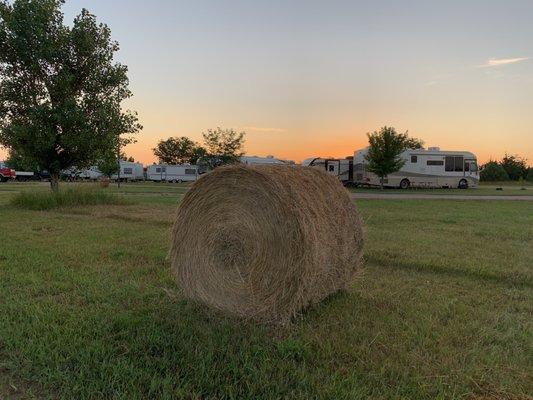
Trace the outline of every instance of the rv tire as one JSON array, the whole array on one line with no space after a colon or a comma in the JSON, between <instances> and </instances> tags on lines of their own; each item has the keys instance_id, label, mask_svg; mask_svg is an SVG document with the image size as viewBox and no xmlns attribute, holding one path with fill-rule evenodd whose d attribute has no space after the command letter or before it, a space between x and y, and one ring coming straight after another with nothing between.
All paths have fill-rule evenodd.
<instances>
[{"instance_id":1,"label":"rv tire","mask_svg":"<svg viewBox=\"0 0 533 400\"><path fill-rule=\"evenodd\" d=\"M408 189L410 186L410 181L407 179L403 179L400 183L400 188L403 189Z\"/></svg>"},{"instance_id":2,"label":"rv tire","mask_svg":"<svg viewBox=\"0 0 533 400\"><path fill-rule=\"evenodd\" d=\"M467 189L468 187L468 183L466 179L462 179L459 181L458 188L461 189Z\"/></svg>"}]
</instances>

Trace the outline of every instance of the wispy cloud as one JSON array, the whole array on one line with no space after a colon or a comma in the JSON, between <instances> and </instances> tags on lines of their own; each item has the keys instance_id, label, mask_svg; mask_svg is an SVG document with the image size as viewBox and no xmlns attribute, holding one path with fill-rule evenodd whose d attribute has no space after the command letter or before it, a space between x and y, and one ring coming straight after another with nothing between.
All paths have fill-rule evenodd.
<instances>
[{"instance_id":1,"label":"wispy cloud","mask_svg":"<svg viewBox=\"0 0 533 400\"><path fill-rule=\"evenodd\" d=\"M271 127L263 127L251 126L247 126L242 129L246 131L262 132L269 133L267 132L275 133L279 133L286 132L286 129Z\"/></svg>"},{"instance_id":2,"label":"wispy cloud","mask_svg":"<svg viewBox=\"0 0 533 400\"><path fill-rule=\"evenodd\" d=\"M519 62L525 61L530 59L530 57L518 57L516 58L505 58L499 59L493 58L489 59L486 63L478 66L479 67L483 68L488 67L496 67L501 66L518 63Z\"/></svg>"}]
</instances>

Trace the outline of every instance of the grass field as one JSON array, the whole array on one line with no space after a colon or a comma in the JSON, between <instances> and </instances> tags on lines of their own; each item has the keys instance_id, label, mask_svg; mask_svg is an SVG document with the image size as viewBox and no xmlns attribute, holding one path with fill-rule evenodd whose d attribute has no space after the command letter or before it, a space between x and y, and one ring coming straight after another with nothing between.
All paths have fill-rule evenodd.
<instances>
[{"instance_id":1,"label":"grass field","mask_svg":"<svg viewBox=\"0 0 533 400\"><path fill-rule=\"evenodd\" d=\"M144 184L123 186L121 192L127 194L131 204L89 206L43 211L19 210L8 203L15 192L22 190L46 190L46 186L10 184L0 187L0 399L49 398L80 399L208 399L367 399L528 399L533 391L532 359L533 339L533 202L382 200L357 200L366 225L365 271L347 293L339 294L306 313L289 328L264 327L231 320L182 299L172 280L166 256L174 210L187 185Z\"/></svg>"}]
</instances>

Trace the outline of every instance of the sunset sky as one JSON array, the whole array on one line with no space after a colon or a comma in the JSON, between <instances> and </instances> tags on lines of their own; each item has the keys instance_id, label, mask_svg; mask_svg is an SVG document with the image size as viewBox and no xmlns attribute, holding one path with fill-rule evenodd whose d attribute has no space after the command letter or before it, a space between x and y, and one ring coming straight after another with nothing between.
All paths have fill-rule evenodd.
<instances>
[{"instance_id":1,"label":"sunset sky","mask_svg":"<svg viewBox=\"0 0 533 400\"><path fill-rule=\"evenodd\" d=\"M247 131L246 153L252 155L273 155L298 161L311 156L346 156L366 145L366 133L388 124L424 140L427 145L452 150L468 150L477 154L480 161L502 157L505 152L522 155L533 165L533 4L531 0L391 1L225 1L67 0L64 10L68 24L83 6L110 26L114 37L122 45L118 60L128 65L133 97L125 106L138 111L144 129L138 136L138 142L126 149L127 154L145 163L154 161L152 149L159 139L184 135L201 142L201 131L219 126Z\"/></svg>"}]
</instances>

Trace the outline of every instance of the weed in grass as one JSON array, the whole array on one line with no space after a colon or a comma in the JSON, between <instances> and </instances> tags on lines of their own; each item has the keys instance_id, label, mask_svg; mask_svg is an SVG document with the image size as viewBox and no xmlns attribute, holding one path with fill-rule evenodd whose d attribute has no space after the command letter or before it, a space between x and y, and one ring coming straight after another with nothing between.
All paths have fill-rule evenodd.
<instances>
[{"instance_id":1,"label":"weed in grass","mask_svg":"<svg viewBox=\"0 0 533 400\"><path fill-rule=\"evenodd\" d=\"M123 197L108 192L102 189L94 187L85 187L79 186L77 187L69 187L61 190L55 193L50 191L30 191L20 192L11 199L11 204L17 207L32 210L48 210L61 207L83 206L94 205L119 205L130 204L131 202Z\"/></svg>"}]
</instances>

